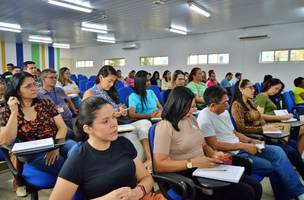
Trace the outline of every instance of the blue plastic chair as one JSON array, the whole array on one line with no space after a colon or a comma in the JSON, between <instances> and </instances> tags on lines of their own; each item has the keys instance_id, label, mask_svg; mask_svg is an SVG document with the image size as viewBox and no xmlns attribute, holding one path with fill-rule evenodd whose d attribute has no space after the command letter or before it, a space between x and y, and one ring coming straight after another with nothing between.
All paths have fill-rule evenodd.
<instances>
[{"instance_id":1,"label":"blue plastic chair","mask_svg":"<svg viewBox=\"0 0 304 200\"><path fill-rule=\"evenodd\" d=\"M160 190L165 197L170 200L182 200L191 199L195 200L196 195L196 191L194 183L191 179L188 178L175 173L158 173L154 171L154 168L153 171L152 175L154 179L158 184ZM150 129L149 132L149 144L151 153L152 163L152 167L153 165L153 155L154 147L155 129L157 125L158 124L153 124ZM172 189L172 185L173 185L180 189L181 193L181 194L177 193L176 191Z\"/></svg>"},{"instance_id":2,"label":"blue plastic chair","mask_svg":"<svg viewBox=\"0 0 304 200\"><path fill-rule=\"evenodd\" d=\"M115 86L116 90L118 90L125 87L124 86L124 85L122 81L118 80L115 82Z\"/></svg>"},{"instance_id":3,"label":"blue plastic chair","mask_svg":"<svg viewBox=\"0 0 304 200\"><path fill-rule=\"evenodd\" d=\"M121 103L125 105L127 105L128 100L127 100L129 96L133 91L134 90L130 87L125 87L118 90L118 95Z\"/></svg>"},{"instance_id":4,"label":"blue plastic chair","mask_svg":"<svg viewBox=\"0 0 304 200\"><path fill-rule=\"evenodd\" d=\"M87 90L93 87L96 82L94 81L88 81L87 83L86 90Z\"/></svg>"},{"instance_id":5,"label":"blue plastic chair","mask_svg":"<svg viewBox=\"0 0 304 200\"><path fill-rule=\"evenodd\" d=\"M294 99L294 95L292 91L288 91L283 93L284 104L289 113L293 113L297 119L299 115L299 114L303 112L304 110L304 105L296 105Z\"/></svg>"},{"instance_id":6,"label":"blue plastic chair","mask_svg":"<svg viewBox=\"0 0 304 200\"><path fill-rule=\"evenodd\" d=\"M154 90L153 91L157 97L160 103L161 101L162 103L161 96L161 92L159 88L155 85L151 85L148 89Z\"/></svg>"},{"instance_id":7,"label":"blue plastic chair","mask_svg":"<svg viewBox=\"0 0 304 200\"><path fill-rule=\"evenodd\" d=\"M76 83L77 85L78 83L78 79L76 75L75 74L71 74L70 79Z\"/></svg>"},{"instance_id":8,"label":"blue plastic chair","mask_svg":"<svg viewBox=\"0 0 304 200\"><path fill-rule=\"evenodd\" d=\"M96 82L96 80L97 76L95 75L93 75L89 77L88 81L92 81Z\"/></svg>"},{"instance_id":9,"label":"blue plastic chair","mask_svg":"<svg viewBox=\"0 0 304 200\"><path fill-rule=\"evenodd\" d=\"M79 80L79 87L81 95L83 95L83 94L87 89L87 85L88 81L86 80Z\"/></svg>"},{"instance_id":10,"label":"blue plastic chair","mask_svg":"<svg viewBox=\"0 0 304 200\"><path fill-rule=\"evenodd\" d=\"M7 149L1 148L0 147L0 152L1 152L8 167L13 176L20 182L24 183L27 189L27 190L31 195L31 200L38 200L38 191L42 189L49 189L53 188L56 182L57 178L57 176L55 176L40 170L30 165L26 162L24 164L22 173L18 172L14 167L10 159L9 154Z\"/></svg>"},{"instance_id":11,"label":"blue plastic chair","mask_svg":"<svg viewBox=\"0 0 304 200\"><path fill-rule=\"evenodd\" d=\"M166 91L161 91L160 95L161 93L161 102L162 106L164 106L167 100Z\"/></svg>"},{"instance_id":12,"label":"blue plastic chair","mask_svg":"<svg viewBox=\"0 0 304 200\"><path fill-rule=\"evenodd\" d=\"M78 82L86 80L84 81L88 81L88 78L86 76L79 74L78 77Z\"/></svg>"},{"instance_id":13,"label":"blue plastic chair","mask_svg":"<svg viewBox=\"0 0 304 200\"><path fill-rule=\"evenodd\" d=\"M258 93L260 93L262 90L262 85L261 84L257 82L257 84L256 82L254 86L256 91Z\"/></svg>"}]
</instances>

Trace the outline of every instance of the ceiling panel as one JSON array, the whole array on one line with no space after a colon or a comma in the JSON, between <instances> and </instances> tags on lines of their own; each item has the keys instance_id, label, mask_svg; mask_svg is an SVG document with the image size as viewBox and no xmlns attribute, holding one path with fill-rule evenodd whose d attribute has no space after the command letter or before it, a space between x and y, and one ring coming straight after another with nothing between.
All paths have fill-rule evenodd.
<instances>
[{"instance_id":1,"label":"ceiling panel","mask_svg":"<svg viewBox=\"0 0 304 200\"><path fill-rule=\"evenodd\" d=\"M186 0L163 0L166 4L154 5L151 0L90 0L91 4L94 8L93 13L84 13L48 4L46 0L0 0L0 21L15 23L19 23L23 28L23 32L19 34L4 32L0 32L0 38L5 39L17 39L17 41L26 41L29 34L39 34L51 36L56 42L66 42L70 43L72 47L80 47L84 46L95 45L96 33L82 31L79 24L83 21L107 24L111 33L115 34L116 40L121 42L170 37L174 37L179 35L167 31L171 23L187 27L189 34L195 34L236 29L254 26L297 22L304 21L304 0L196 0L197 3L208 9L211 13L211 18L206 18L190 10ZM98 43L100 46L104 43Z\"/></svg>"}]
</instances>

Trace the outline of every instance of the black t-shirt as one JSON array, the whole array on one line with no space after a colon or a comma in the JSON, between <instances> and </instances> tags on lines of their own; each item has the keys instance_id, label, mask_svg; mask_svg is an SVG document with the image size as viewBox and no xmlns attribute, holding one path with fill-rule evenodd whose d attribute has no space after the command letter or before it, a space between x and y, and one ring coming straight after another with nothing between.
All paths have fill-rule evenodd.
<instances>
[{"instance_id":1,"label":"black t-shirt","mask_svg":"<svg viewBox=\"0 0 304 200\"><path fill-rule=\"evenodd\" d=\"M137 155L137 151L129 140L123 137L118 137L118 139L112 142L110 146L107 150L103 151L95 150L87 141L67 159L60 172L59 177L72 182L78 185L80 190L86 198L90 199L99 197L121 187L128 187L135 188L137 183L136 174L136 168L133 160Z\"/></svg>"}]
</instances>

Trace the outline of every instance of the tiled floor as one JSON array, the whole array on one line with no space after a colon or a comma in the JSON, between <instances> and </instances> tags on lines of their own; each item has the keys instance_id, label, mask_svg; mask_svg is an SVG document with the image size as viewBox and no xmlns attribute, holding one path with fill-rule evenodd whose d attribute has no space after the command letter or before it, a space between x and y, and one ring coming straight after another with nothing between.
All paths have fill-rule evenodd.
<instances>
[{"instance_id":1,"label":"tiled floor","mask_svg":"<svg viewBox=\"0 0 304 200\"><path fill-rule=\"evenodd\" d=\"M24 198L17 198L15 194L12 190L12 177L8 171L9 170L3 170L5 171L0 171L0 200L30 200L30 197L28 196ZM263 190L263 195L262 199L265 200L272 200L274 199L273 196L269 181L266 179L264 179L263 183L262 181L264 192ZM47 200L50 194L51 190L43 190L39 191L39 200Z\"/></svg>"}]
</instances>

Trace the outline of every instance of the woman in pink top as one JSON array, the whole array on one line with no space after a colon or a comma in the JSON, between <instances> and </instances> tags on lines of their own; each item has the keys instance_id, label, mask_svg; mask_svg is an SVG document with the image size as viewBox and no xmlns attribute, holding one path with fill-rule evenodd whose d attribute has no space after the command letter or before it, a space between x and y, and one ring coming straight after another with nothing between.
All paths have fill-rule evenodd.
<instances>
[{"instance_id":1,"label":"woman in pink top","mask_svg":"<svg viewBox=\"0 0 304 200\"><path fill-rule=\"evenodd\" d=\"M133 71L130 71L128 76L126 80L126 85L129 87L134 87L134 82L135 70L131 70Z\"/></svg>"},{"instance_id":2,"label":"woman in pink top","mask_svg":"<svg viewBox=\"0 0 304 200\"><path fill-rule=\"evenodd\" d=\"M216 75L214 71L215 70L209 70L208 75L209 73L209 78L207 82L207 86L209 87L213 86L218 85L218 83L216 79Z\"/></svg>"}]
</instances>

